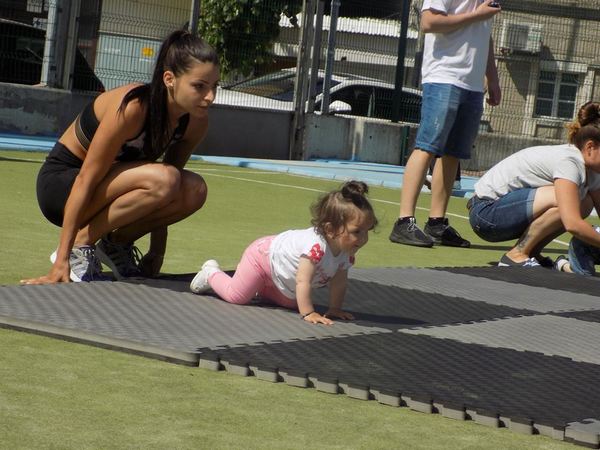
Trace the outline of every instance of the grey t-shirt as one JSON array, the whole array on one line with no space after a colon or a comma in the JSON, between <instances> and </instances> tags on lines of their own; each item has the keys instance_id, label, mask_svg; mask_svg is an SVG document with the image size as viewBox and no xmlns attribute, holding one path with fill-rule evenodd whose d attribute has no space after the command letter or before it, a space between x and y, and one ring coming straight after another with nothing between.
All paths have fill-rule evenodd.
<instances>
[{"instance_id":1,"label":"grey t-shirt","mask_svg":"<svg viewBox=\"0 0 600 450\"><path fill-rule=\"evenodd\" d=\"M581 152L578 148L570 144L529 147L517 152L501 161L487 171L475 185L475 195L480 198L496 200L510 192L523 188L534 188L552 185L557 178L565 179L573 182L578 186L580 199L584 198L588 191L600 190L600 174L590 170L586 170Z\"/></svg>"}]
</instances>

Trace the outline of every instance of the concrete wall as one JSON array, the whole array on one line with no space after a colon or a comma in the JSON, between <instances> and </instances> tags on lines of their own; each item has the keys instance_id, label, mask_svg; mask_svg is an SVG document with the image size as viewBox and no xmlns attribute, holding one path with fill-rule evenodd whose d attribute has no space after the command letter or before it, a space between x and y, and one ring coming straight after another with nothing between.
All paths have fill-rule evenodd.
<instances>
[{"instance_id":1,"label":"concrete wall","mask_svg":"<svg viewBox=\"0 0 600 450\"><path fill-rule=\"evenodd\" d=\"M477 171L486 170L501 160L514 153L524 148L541 145L552 145L566 143L562 140L555 140L529 137L520 135L514 135L498 133L480 133L476 139L471 159L461 161L461 168L464 170L470 170Z\"/></svg>"},{"instance_id":2,"label":"concrete wall","mask_svg":"<svg viewBox=\"0 0 600 450\"><path fill-rule=\"evenodd\" d=\"M413 148L418 126L413 124L407 125L362 118L310 115L307 119L305 131L304 150L306 158L333 158L399 165L404 165ZM485 170L515 152L524 148L533 146L564 143L561 141L498 133L480 132L473 147L471 159L461 161L461 169L477 171Z\"/></svg>"},{"instance_id":3,"label":"concrete wall","mask_svg":"<svg viewBox=\"0 0 600 450\"><path fill-rule=\"evenodd\" d=\"M11 84L7 83L0 83L0 133L15 133L28 135L49 136L57 136L65 129L84 106L92 99L94 95L76 94L63 90Z\"/></svg>"},{"instance_id":4,"label":"concrete wall","mask_svg":"<svg viewBox=\"0 0 600 450\"><path fill-rule=\"evenodd\" d=\"M200 154L277 159L287 159L289 155L289 144L292 113L287 111L258 111L227 106L215 105L211 111L209 133L196 152ZM0 83L0 133L11 133L35 136L59 136L70 124L87 103L93 99L94 95L47 88Z\"/></svg>"},{"instance_id":5,"label":"concrete wall","mask_svg":"<svg viewBox=\"0 0 600 450\"><path fill-rule=\"evenodd\" d=\"M305 158L331 158L402 165L412 147L417 129L415 125L402 125L374 119L316 115L312 114L306 117L303 147ZM206 138L194 153L198 154L288 160L292 113L288 111L255 110L215 104L211 112L209 132ZM93 97L89 94L73 93L61 90L0 83L0 133L14 133L36 136L58 136ZM463 161L462 168L469 170L485 170L500 160L520 149L535 145L560 143L559 141L511 135L502 133L480 133L475 143L471 160Z\"/></svg>"},{"instance_id":6,"label":"concrete wall","mask_svg":"<svg viewBox=\"0 0 600 450\"><path fill-rule=\"evenodd\" d=\"M413 145L417 125L405 125L358 117L354 118L335 116L307 115L304 139L304 150L305 158L332 158L399 165L404 163L403 157Z\"/></svg>"},{"instance_id":7,"label":"concrete wall","mask_svg":"<svg viewBox=\"0 0 600 450\"><path fill-rule=\"evenodd\" d=\"M227 156L236 156L252 158L279 159L289 159L290 130L292 125L292 112L286 111L254 110L222 105L213 105L210 114L210 122L208 135L195 152L197 154Z\"/></svg>"}]
</instances>

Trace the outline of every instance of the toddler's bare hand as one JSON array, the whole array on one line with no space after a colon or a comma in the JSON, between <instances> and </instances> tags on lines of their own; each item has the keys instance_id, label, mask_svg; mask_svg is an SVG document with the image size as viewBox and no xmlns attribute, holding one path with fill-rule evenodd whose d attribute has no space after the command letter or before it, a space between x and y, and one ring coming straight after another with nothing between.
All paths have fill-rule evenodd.
<instances>
[{"instance_id":1,"label":"toddler's bare hand","mask_svg":"<svg viewBox=\"0 0 600 450\"><path fill-rule=\"evenodd\" d=\"M314 324L318 324L319 323L327 325L332 325L334 322L326 317L323 316L316 312L312 312L312 313L304 317L303 321L304 320Z\"/></svg>"},{"instance_id":2,"label":"toddler's bare hand","mask_svg":"<svg viewBox=\"0 0 600 450\"><path fill-rule=\"evenodd\" d=\"M330 308L325 314L325 317L333 317L338 319L347 320L354 320L355 318L351 313L344 311L340 309L334 309Z\"/></svg>"}]
</instances>

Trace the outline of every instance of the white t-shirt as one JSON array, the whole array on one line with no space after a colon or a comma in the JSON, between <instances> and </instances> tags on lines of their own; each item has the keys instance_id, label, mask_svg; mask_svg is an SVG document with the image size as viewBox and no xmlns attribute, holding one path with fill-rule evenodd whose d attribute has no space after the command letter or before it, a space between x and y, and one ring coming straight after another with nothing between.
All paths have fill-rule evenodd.
<instances>
[{"instance_id":1,"label":"white t-shirt","mask_svg":"<svg viewBox=\"0 0 600 450\"><path fill-rule=\"evenodd\" d=\"M273 282L278 289L288 298L295 299L296 295L296 277L301 256L308 257L315 265L315 273L311 281L311 287L316 288L325 286L339 270L346 270L354 264L354 257L344 252L334 256L326 240L312 228L301 230L289 230L278 235L273 239L270 249L270 264Z\"/></svg>"},{"instance_id":2,"label":"white t-shirt","mask_svg":"<svg viewBox=\"0 0 600 450\"><path fill-rule=\"evenodd\" d=\"M511 192L521 188L534 188L552 185L557 178L565 179L573 182L578 186L580 199L584 198L588 191L595 191L600 189L600 174L590 170L586 170L581 152L578 148L570 144L529 147L517 152L501 161L487 171L475 185L475 195L480 198L495 200Z\"/></svg>"},{"instance_id":3,"label":"white t-shirt","mask_svg":"<svg viewBox=\"0 0 600 450\"><path fill-rule=\"evenodd\" d=\"M448 33L425 33L422 69L422 83L438 83L451 84L470 91L483 92L489 47L492 19L475 22ZM459 14L475 10L483 0L424 0L422 11L433 10L449 15Z\"/></svg>"}]
</instances>

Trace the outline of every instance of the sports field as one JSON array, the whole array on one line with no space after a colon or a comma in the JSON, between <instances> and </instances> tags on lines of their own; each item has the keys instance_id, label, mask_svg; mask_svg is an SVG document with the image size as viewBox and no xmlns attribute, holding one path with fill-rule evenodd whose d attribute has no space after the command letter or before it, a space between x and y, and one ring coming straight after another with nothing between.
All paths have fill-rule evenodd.
<instances>
[{"instance_id":1,"label":"sports field","mask_svg":"<svg viewBox=\"0 0 600 450\"><path fill-rule=\"evenodd\" d=\"M0 330L0 448L104 449L109 448L341 448L452 448L493 449L575 448L571 445L540 436L522 436L508 431L382 405L304 389L195 368L184 367L134 356L7 330ZM204 175L210 192L206 206L194 216L170 228L168 253L163 271L170 273L194 273L204 260L214 257L225 269L233 268L246 245L257 237L289 229L309 226L309 206L320 193L337 187L340 183L284 174L191 162L188 168ZM44 274L49 268L48 256L56 247L59 230L44 220L35 200L35 178L45 153L0 152L0 207L2 211L2 257L0 261L0 285L18 284L19 279ZM484 243L473 234L468 224L464 199L452 198L449 209L452 226L473 243L472 249L419 249L390 243L387 237L398 212L399 191L372 186L371 198L381 223L357 258L357 267L406 266L426 267L487 265L497 260L509 245ZM423 223L430 196L422 194L417 220ZM554 258L567 248L557 242L544 253Z\"/></svg>"}]
</instances>

